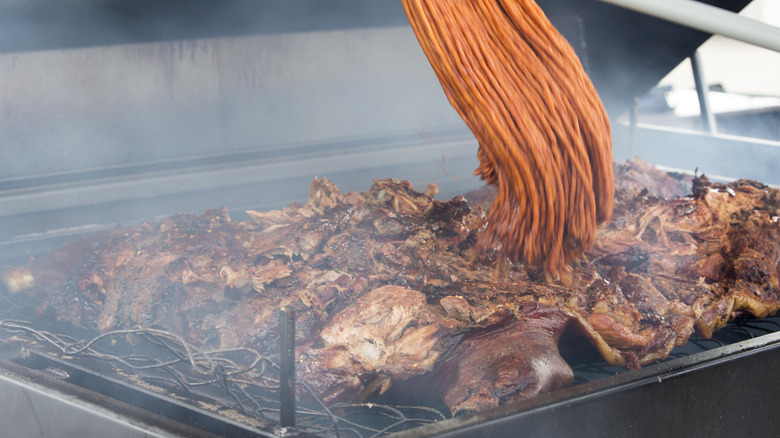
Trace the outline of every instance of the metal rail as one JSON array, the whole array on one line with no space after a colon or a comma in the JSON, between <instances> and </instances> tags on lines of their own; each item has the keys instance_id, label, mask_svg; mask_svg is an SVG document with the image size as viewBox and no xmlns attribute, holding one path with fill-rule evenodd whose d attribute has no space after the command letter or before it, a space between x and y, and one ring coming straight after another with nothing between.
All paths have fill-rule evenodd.
<instances>
[{"instance_id":1,"label":"metal rail","mask_svg":"<svg viewBox=\"0 0 780 438\"><path fill-rule=\"evenodd\" d=\"M603 2L639 12L708 33L721 35L772 50L780 53L780 29L762 22L744 17L717 7L690 0L598 0Z\"/></svg>"}]
</instances>

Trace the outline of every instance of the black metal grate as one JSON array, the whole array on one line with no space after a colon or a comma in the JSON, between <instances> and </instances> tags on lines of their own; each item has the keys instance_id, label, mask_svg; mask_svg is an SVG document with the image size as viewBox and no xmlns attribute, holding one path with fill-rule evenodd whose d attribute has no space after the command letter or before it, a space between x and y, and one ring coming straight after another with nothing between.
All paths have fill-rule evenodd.
<instances>
[{"instance_id":1,"label":"black metal grate","mask_svg":"<svg viewBox=\"0 0 780 438\"><path fill-rule=\"evenodd\" d=\"M96 336L76 328L40 328L47 322L12 319L8 315L30 315L35 305L34 298L18 295L0 298L5 310L0 321L0 336L4 340L3 353L14 352L14 361L43 371L94 391L114 394L130 399L125 401L147 408L154 403L160 404L155 409L176 419L182 419L182 407L196 417L191 422L210 432L224 432L224 424L210 425L210 421L227 421L243 435L275 437L296 434L343 437L376 437L447 419L449 415L442 407L419 405L402 406L392 402L370 403L343 403L325 406L303 382L297 385L309 395L297 405L294 431L279 428L280 401L279 366L271 359L252 349L242 348L207 351L198 348L172 332L148 328L139 328L109 331ZM775 332L780 331L780 315L765 319L739 317L707 339L694 335L685 346L675 349L665 362ZM576 385L628 372L625 368L608 366L590 349L567 359L574 371ZM122 396L123 391L128 391L132 395Z\"/></svg>"},{"instance_id":2,"label":"black metal grate","mask_svg":"<svg viewBox=\"0 0 780 438\"><path fill-rule=\"evenodd\" d=\"M728 345L755 338L763 335L780 331L780 314L763 319L758 319L748 316L739 316L722 328L714 333L712 338L705 338L695 334L691 336L686 345L674 349L666 359L659 362L666 362ZM569 360L574 372L574 384L582 384L630 371L622 367L609 366L603 361L595 359L591 354L590 358L575 358Z\"/></svg>"},{"instance_id":3,"label":"black metal grate","mask_svg":"<svg viewBox=\"0 0 780 438\"><path fill-rule=\"evenodd\" d=\"M279 365L252 348L240 348L206 351L195 346L176 334L163 330L148 328L138 328L109 331L95 336L75 327L40 328L52 324L38 320L0 319L0 337L4 342L2 351L9 359L31 368L38 369L88 389L124 398L126 402L150 409L150 403L158 405L153 409L180 420L183 412L175 407L185 404L187 409L199 411L197 423L210 432L222 432L222 425L210 426L207 418L222 418L237 423L242 432L251 436L283 436L292 433L279 427L280 403ZM377 403L342 403L326 406L304 382L298 386L309 395L297 405L295 433L320 436L351 437L370 437L383 435L446 419L448 415L436 408L425 406L401 406ZM30 297L18 296L3 296L0 300L6 304L4 316L30 313L34 309Z\"/></svg>"}]
</instances>

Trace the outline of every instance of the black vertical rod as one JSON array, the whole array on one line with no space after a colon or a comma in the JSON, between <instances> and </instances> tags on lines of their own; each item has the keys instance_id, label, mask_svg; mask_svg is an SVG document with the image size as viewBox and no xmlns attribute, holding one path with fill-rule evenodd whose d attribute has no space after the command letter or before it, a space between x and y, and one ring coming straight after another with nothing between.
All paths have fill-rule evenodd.
<instances>
[{"instance_id":1,"label":"black vertical rod","mask_svg":"<svg viewBox=\"0 0 780 438\"><path fill-rule=\"evenodd\" d=\"M295 426L295 315L294 310L287 308L281 308L279 314L280 328L279 326L280 336L280 426L283 428L291 428Z\"/></svg>"},{"instance_id":2,"label":"black vertical rod","mask_svg":"<svg viewBox=\"0 0 780 438\"><path fill-rule=\"evenodd\" d=\"M714 113L712 112L709 97L709 92L704 75L700 55L697 50L690 58L700 108L701 118L704 128L709 133L714 135L717 131L717 127Z\"/></svg>"}]
</instances>

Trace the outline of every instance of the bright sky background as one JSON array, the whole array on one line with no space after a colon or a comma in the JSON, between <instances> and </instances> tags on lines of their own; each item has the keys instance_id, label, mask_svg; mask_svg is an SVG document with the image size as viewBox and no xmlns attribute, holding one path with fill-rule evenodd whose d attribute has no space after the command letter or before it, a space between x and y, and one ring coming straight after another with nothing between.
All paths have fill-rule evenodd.
<instances>
[{"instance_id":1,"label":"bright sky background","mask_svg":"<svg viewBox=\"0 0 780 438\"><path fill-rule=\"evenodd\" d=\"M767 96L780 96L780 53L758 47L742 42L719 36L714 36L699 48L705 77L709 84L722 84L727 92ZM780 27L780 0L755 0L743 10L742 15ZM677 88L694 88L693 76L691 71L690 62L686 60L661 81L661 85L671 85Z\"/></svg>"}]
</instances>

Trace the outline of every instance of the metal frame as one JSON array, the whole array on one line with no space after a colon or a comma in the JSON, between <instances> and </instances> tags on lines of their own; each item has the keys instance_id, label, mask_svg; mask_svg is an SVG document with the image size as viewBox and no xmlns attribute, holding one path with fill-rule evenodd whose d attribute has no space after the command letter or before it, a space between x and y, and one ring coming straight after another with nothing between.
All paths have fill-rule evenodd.
<instances>
[{"instance_id":1,"label":"metal frame","mask_svg":"<svg viewBox=\"0 0 780 438\"><path fill-rule=\"evenodd\" d=\"M730 179L736 176L754 179L776 185L780 184L780 166L775 165L780 157L780 142L717 134L717 126L715 116L711 109L700 57L697 50L690 58L695 83L700 105L702 123L706 136L699 132L649 125L638 124L636 114L632 112L627 129L623 123L612 127L614 143L629 146L615 152L615 160L628 159L638 156L657 165L687 171L698 169L720 179ZM692 0L597 0L602 2L628 9L705 32L721 35L768 49L780 52L780 28L741 16L733 12Z\"/></svg>"},{"instance_id":2,"label":"metal frame","mask_svg":"<svg viewBox=\"0 0 780 438\"><path fill-rule=\"evenodd\" d=\"M468 130L459 127L450 130L425 132L370 138L359 138L339 141L280 146L258 151L248 151L95 170L69 174L0 181L0 265L10 263L9 256L19 259L49 251L78 236L123 224L151 220L181 211L200 211L206 206L229 206L232 217L239 218L245 209L278 209L294 201L305 202L312 178L322 175L335 182L341 191L362 191L370 187L374 178L392 177L409 180L421 187L430 182L441 185L440 198L447 198L478 188L481 184L473 172L477 162L477 143ZM52 214L58 218L56 224L51 223Z\"/></svg>"},{"instance_id":3,"label":"metal frame","mask_svg":"<svg viewBox=\"0 0 780 438\"><path fill-rule=\"evenodd\" d=\"M696 51L690 58L695 85L700 106L701 118L704 130L712 134L717 133L717 125L714 113L712 111L710 103L708 86L705 78L703 68L699 51Z\"/></svg>"},{"instance_id":4,"label":"metal frame","mask_svg":"<svg viewBox=\"0 0 780 438\"><path fill-rule=\"evenodd\" d=\"M633 127L626 123L615 123L612 128L615 147L614 151L614 161L621 161L639 156L646 161L668 169L706 174L711 178L723 180L732 180L736 178L752 179L773 185L780 185L780 142L746 137L701 132L640 123Z\"/></svg>"},{"instance_id":5,"label":"metal frame","mask_svg":"<svg viewBox=\"0 0 780 438\"><path fill-rule=\"evenodd\" d=\"M395 435L399 438L444 437L479 437L512 436L535 437L592 437L615 436L654 437L663 436L772 436L776 434L775 407L780 401L780 381L768 377L765 371L780 368L780 332L746 341L573 387L478 414L456 418ZM759 387L762 395L759 401L755 392Z\"/></svg>"},{"instance_id":6,"label":"metal frame","mask_svg":"<svg viewBox=\"0 0 780 438\"><path fill-rule=\"evenodd\" d=\"M0 401L4 407L0 415L0 422L5 436L110 436L120 438L164 438L180 436L211 438L219 436L201 429L175 421L146 409L131 405L117 399L70 383L53 373L53 368L46 370L37 370L0 358Z\"/></svg>"},{"instance_id":7,"label":"metal frame","mask_svg":"<svg viewBox=\"0 0 780 438\"><path fill-rule=\"evenodd\" d=\"M762 22L744 17L717 7L691 0L598 0L603 2L639 12L712 34L718 34L776 51L780 51L780 29Z\"/></svg>"}]
</instances>

